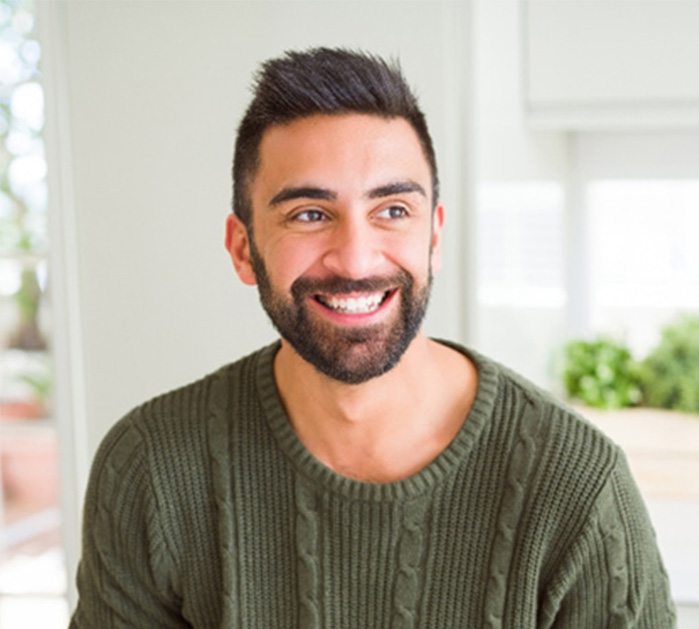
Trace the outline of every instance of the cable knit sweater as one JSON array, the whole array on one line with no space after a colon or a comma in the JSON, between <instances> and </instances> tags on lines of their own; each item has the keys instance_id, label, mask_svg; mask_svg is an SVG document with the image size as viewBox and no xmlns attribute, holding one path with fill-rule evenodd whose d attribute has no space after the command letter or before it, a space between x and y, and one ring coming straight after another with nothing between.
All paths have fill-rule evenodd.
<instances>
[{"instance_id":1,"label":"cable knit sweater","mask_svg":"<svg viewBox=\"0 0 699 629\"><path fill-rule=\"evenodd\" d=\"M80 598L71 628L315 628L334 629L569 628L638 627L662 629L674 626L674 614L664 571L647 514L619 449L590 425L516 375L473 352L459 348L476 362L480 376L475 402L459 433L442 453L419 473L397 482L376 485L339 476L312 457L294 433L282 407L273 376L275 343L191 385L150 401L119 421L105 438L95 458L85 504L83 554L78 575Z\"/></svg>"}]
</instances>

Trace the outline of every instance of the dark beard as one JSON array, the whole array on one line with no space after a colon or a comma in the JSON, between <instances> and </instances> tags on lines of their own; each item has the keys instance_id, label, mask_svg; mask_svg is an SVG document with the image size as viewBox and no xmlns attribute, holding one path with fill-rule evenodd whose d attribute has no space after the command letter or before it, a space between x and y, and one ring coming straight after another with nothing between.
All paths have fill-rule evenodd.
<instances>
[{"instance_id":1,"label":"dark beard","mask_svg":"<svg viewBox=\"0 0 699 629\"><path fill-rule=\"evenodd\" d=\"M426 285L416 290L412 276L403 269L389 277L354 280L338 277L322 279L298 278L291 286L291 301L275 293L262 258L251 239L251 261L256 278L261 302L271 321L280 334L295 350L298 354L322 373L335 380L349 384L360 384L385 373L396 365L418 332L426 311L432 280L431 270ZM320 293L329 294L388 291L398 289L401 299L399 316L396 321L361 327L343 328L309 316L306 299Z\"/></svg>"}]
</instances>

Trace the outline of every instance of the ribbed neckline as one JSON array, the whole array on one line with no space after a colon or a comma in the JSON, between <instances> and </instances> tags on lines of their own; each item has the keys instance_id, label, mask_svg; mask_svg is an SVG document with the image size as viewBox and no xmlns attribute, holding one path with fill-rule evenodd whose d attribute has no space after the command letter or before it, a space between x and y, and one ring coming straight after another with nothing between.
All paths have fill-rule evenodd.
<instances>
[{"instance_id":1,"label":"ribbed neckline","mask_svg":"<svg viewBox=\"0 0 699 629\"><path fill-rule=\"evenodd\" d=\"M354 499L385 502L417 496L427 491L456 469L467 458L484 426L491 416L497 392L498 376L498 367L480 355L455 343L437 339L441 343L456 350L473 360L478 370L478 385L475 399L471 409L459 432L440 455L420 471L402 480L386 483L374 483L356 480L338 474L316 459L298 438L284 410L274 376L273 359L282 344L278 341L260 350L257 356L257 377L258 395L271 430L279 446L295 468L309 480L331 491Z\"/></svg>"}]
</instances>

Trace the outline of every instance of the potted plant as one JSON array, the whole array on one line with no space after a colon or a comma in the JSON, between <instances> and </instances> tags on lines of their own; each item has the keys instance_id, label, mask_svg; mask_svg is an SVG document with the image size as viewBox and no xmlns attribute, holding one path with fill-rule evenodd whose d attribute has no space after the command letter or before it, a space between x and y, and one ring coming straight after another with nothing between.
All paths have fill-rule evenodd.
<instances>
[{"instance_id":1,"label":"potted plant","mask_svg":"<svg viewBox=\"0 0 699 629\"><path fill-rule=\"evenodd\" d=\"M663 329L660 342L640 365L640 377L644 402L649 406L699 414L699 317L684 316Z\"/></svg>"},{"instance_id":2,"label":"potted plant","mask_svg":"<svg viewBox=\"0 0 699 629\"><path fill-rule=\"evenodd\" d=\"M605 409L617 409L637 405L642 399L638 364L634 360L629 349L619 342L606 337L600 337L592 341L580 340L571 341L565 347L564 358L563 381L566 393L569 398L580 401L589 407Z\"/></svg>"},{"instance_id":3,"label":"potted plant","mask_svg":"<svg viewBox=\"0 0 699 629\"><path fill-rule=\"evenodd\" d=\"M699 487L694 480L699 474L699 363L699 317L684 317L663 329L661 341L644 360L637 361L623 343L604 337L593 340L575 340L565 346L562 378L567 395L576 405L577 410L620 445L626 453L633 473L643 493L649 497L699 500Z\"/></svg>"}]
</instances>

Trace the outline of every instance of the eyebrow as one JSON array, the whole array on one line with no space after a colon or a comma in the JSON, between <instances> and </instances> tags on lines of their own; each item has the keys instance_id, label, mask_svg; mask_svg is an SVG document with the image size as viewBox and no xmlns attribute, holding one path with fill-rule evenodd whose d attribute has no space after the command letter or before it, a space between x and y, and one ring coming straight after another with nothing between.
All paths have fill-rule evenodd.
<instances>
[{"instance_id":1,"label":"eyebrow","mask_svg":"<svg viewBox=\"0 0 699 629\"><path fill-rule=\"evenodd\" d=\"M301 199L332 200L337 200L337 193L327 189L309 186L301 186L299 187L286 187L279 191L269 202L269 206L274 206L290 200Z\"/></svg>"},{"instance_id":2,"label":"eyebrow","mask_svg":"<svg viewBox=\"0 0 699 629\"><path fill-rule=\"evenodd\" d=\"M419 184L411 180L393 182L371 189L366 196L372 199L385 197L397 194L417 192L427 199L427 194L424 188Z\"/></svg>"},{"instance_id":3,"label":"eyebrow","mask_svg":"<svg viewBox=\"0 0 699 629\"><path fill-rule=\"evenodd\" d=\"M329 189L311 186L291 186L284 188L274 195L270 201L268 206L273 207L290 200L303 199L326 200L337 200L337 193ZM418 193L427 199L427 194L424 188L419 184L411 180L398 181L379 186L368 191L365 196L370 199L375 199L405 193Z\"/></svg>"}]
</instances>

